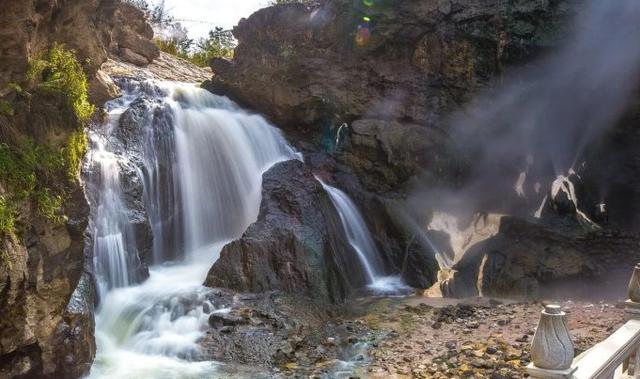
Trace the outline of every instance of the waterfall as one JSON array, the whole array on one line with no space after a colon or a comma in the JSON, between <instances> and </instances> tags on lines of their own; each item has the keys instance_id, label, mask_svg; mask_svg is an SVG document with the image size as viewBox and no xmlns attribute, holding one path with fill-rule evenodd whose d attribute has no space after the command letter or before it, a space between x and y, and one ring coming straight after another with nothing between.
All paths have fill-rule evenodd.
<instances>
[{"instance_id":1,"label":"waterfall","mask_svg":"<svg viewBox=\"0 0 640 379\"><path fill-rule=\"evenodd\" d=\"M399 276L386 276L383 270L384 266L379 252L368 228L360 212L348 195L339 189L325 183L317 177L316 178L326 191L338 213L349 244L357 255L367 279L367 287L377 293L384 293L388 294L405 292L408 288L402 281Z\"/></svg>"},{"instance_id":2,"label":"waterfall","mask_svg":"<svg viewBox=\"0 0 640 379\"><path fill-rule=\"evenodd\" d=\"M216 311L214 304L202 305L209 290L201 285L209 269L225 243L240 236L249 225L257 219L261 197L262 174L276 162L299 157L277 130L260 117L246 113L229 100L190 85L152 82L120 81L124 96L107 104L108 120L90 132L91 151L85 164L87 184L98 193L89 196L91 204L95 270L101 302L96 314L97 355L90 378L182 378L219 376L219 365L212 362L200 362L199 339L203 337L209 313ZM147 222L153 238L151 256L141 257L144 242L132 225L141 225L141 219ZM150 260L149 278L140 284L141 258Z\"/></svg>"}]
</instances>

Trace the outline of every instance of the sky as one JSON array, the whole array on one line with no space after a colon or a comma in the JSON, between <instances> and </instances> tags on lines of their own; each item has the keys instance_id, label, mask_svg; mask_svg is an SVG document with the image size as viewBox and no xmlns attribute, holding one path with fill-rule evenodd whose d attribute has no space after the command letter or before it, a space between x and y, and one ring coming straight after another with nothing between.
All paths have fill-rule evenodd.
<instances>
[{"instance_id":1,"label":"sky","mask_svg":"<svg viewBox=\"0 0 640 379\"><path fill-rule=\"evenodd\" d=\"M260 8L267 6L269 0L165 0L165 3L171 15L181 23L189 32L189 37L196 39L206 36L209 30L217 26L221 26L225 29L230 29L237 24L241 18L247 17ZM183 21L184 20L202 21L201 22Z\"/></svg>"}]
</instances>

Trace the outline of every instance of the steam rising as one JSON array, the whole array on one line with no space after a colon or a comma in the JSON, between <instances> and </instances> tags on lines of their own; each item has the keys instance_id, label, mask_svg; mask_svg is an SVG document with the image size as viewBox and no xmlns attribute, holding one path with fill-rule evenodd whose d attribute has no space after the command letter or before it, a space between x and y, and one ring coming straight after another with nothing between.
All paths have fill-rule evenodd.
<instances>
[{"instance_id":1,"label":"steam rising","mask_svg":"<svg viewBox=\"0 0 640 379\"><path fill-rule=\"evenodd\" d=\"M636 0L603 1L592 0L577 19L574 33L557 53L526 69L510 79L507 84L476 99L464 113L453 116L452 138L460 152L471 151L473 172L470 188L475 195L486 195L487 191L499 190L497 198L506 191L525 198L529 196L541 197L540 185L545 192L554 179L581 164L585 147L614 124L624 111L639 82L640 61L640 3Z\"/></svg>"},{"instance_id":2,"label":"steam rising","mask_svg":"<svg viewBox=\"0 0 640 379\"><path fill-rule=\"evenodd\" d=\"M475 213L484 216L490 213L532 217L548 197L553 183L569 174L579 177L592 162L584 162L587 148L614 125L626 110L640 82L640 2L636 0L605 1L591 0L577 16L572 34L559 49L537 62L515 72L499 86L480 95L463 110L450 118L449 125L452 148L456 157L466 161L463 167L468 167L463 184L455 190L422 186L409 200L407 208L416 224L423 226L422 232L429 228L439 210L455 216L461 229L473 222ZM453 232L450 236L453 242L457 236Z\"/></svg>"}]
</instances>

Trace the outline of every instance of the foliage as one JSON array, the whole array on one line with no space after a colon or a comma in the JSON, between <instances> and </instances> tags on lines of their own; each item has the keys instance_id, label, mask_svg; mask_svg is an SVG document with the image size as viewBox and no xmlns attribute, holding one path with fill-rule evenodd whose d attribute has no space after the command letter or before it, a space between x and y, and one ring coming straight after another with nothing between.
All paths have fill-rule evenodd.
<instances>
[{"instance_id":1,"label":"foliage","mask_svg":"<svg viewBox=\"0 0 640 379\"><path fill-rule=\"evenodd\" d=\"M215 27L214 30L209 31L208 37L200 40L197 44L197 50L191 55L191 61L195 64L202 66L207 66L212 58L221 57L229 58L233 57L235 45L235 41L231 32L220 27Z\"/></svg>"},{"instance_id":2,"label":"foliage","mask_svg":"<svg viewBox=\"0 0 640 379\"><path fill-rule=\"evenodd\" d=\"M235 46L235 41L230 30L225 30L219 26L210 31L206 38L202 38L196 42L192 39L188 38L187 30L172 16L167 8L164 0L160 0L152 7L147 0L126 0L131 4L142 10L151 24L157 37L155 42L159 49L164 52L178 57L200 66L206 67L211 59L215 57L232 57Z\"/></svg>"},{"instance_id":3,"label":"foliage","mask_svg":"<svg viewBox=\"0 0 640 379\"><path fill-rule=\"evenodd\" d=\"M67 145L63 151L63 161L66 168L69 179L72 180L76 177L77 173L88 147L88 140L86 134L81 130L77 130L71 134L68 140Z\"/></svg>"},{"instance_id":4,"label":"foliage","mask_svg":"<svg viewBox=\"0 0 640 379\"><path fill-rule=\"evenodd\" d=\"M95 110L93 105L88 102L88 84L86 76L73 50L66 50L61 44L56 44L45 54L41 58L32 60L27 74L27 79L31 82L39 81L38 88L48 91L58 92L64 94L72 107L77 118L82 122L87 121L91 116Z\"/></svg>"},{"instance_id":5,"label":"foliage","mask_svg":"<svg viewBox=\"0 0 640 379\"><path fill-rule=\"evenodd\" d=\"M60 152L56 152L43 145L38 145L29 139L23 139L16 149L6 144L0 144L0 180L5 188L6 192L0 203L0 233L10 233L14 231L14 222L15 210L19 201L30 199L36 200L38 206L38 210L41 215L54 222L61 222L65 218L60 214L64 200L64 194L57 194L46 186L47 182L54 180L57 172L64 168L68 170L70 164L75 164L65 157L68 153L64 149Z\"/></svg>"},{"instance_id":6,"label":"foliage","mask_svg":"<svg viewBox=\"0 0 640 379\"><path fill-rule=\"evenodd\" d=\"M0 180L2 191L0 198L0 236L16 232L16 220L21 202L28 201L37 209L38 214L55 223L61 223L66 219L63 213L63 205L68 196L65 189L66 185L60 183L60 177L66 175L70 181L75 179L83 156L87 148L87 139L82 128L94 112L94 107L88 102L88 82L82 67L78 61L74 51L68 50L56 43L50 50L31 60L25 82L30 90L54 93L57 98L64 98L76 117L78 127L69 137L65 146L59 149L35 143L31 138L22 138L10 145L6 143L0 143ZM16 101L30 99L30 95L18 83L8 83L5 94L12 92L18 95ZM0 113L13 114L15 110L14 104L0 98ZM5 253L0 252L0 258L4 259L8 257Z\"/></svg>"},{"instance_id":7,"label":"foliage","mask_svg":"<svg viewBox=\"0 0 640 379\"><path fill-rule=\"evenodd\" d=\"M199 66L205 67L209 65L210 60L217 57L232 58L235 46L235 41L230 30L225 30L220 27L216 27L209 32L208 38L201 38L193 47L193 40L189 39L156 39L156 43L160 50L179 57Z\"/></svg>"},{"instance_id":8,"label":"foliage","mask_svg":"<svg viewBox=\"0 0 640 379\"><path fill-rule=\"evenodd\" d=\"M15 211L10 203L6 200L4 196L0 196L0 235L5 234L9 234L13 232L15 228Z\"/></svg>"},{"instance_id":9,"label":"foliage","mask_svg":"<svg viewBox=\"0 0 640 379\"><path fill-rule=\"evenodd\" d=\"M192 40L178 41L171 39L155 39L154 41L160 50L167 53L181 58L189 61L190 55L190 48L193 41Z\"/></svg>"},{"instance_id":10,"label":"foliage","mask_svg":"<svg viewBox=\"0 0 640 379\"><path fill-rule=\"evenodd\" d=\"M38 206L38 210L41 215L45 217L50 221L56 223L61 223L65 221L66 217L62 213L62 209L64 201L63 196L53 194L48 188L44 188L46 189L41 190L36 193L36 198Z\"/></svg>"},{"instance_id":11,"label":"foliage","mask_svg":"<svg viewBox=\"0 0 640 379\"><path fill-rule=\"evenodd\" d=\"M25 94L25 92L23 88L18 84L13 82L11 82L7 84L6 87L8 90L16 92L16 93L21 95Z\"/></svg>"},{"instance_id":12,"label":"foliage","mask_svg":"<svg viewBox=\"0 0 640 379\"><path fill-rule=\"evenodd\" d=\"M9 116L13 116L15 112L15 109L12 103L6 100L2 99L0 99L0 114L4 114Z\"/></svg>"}]
</instances>

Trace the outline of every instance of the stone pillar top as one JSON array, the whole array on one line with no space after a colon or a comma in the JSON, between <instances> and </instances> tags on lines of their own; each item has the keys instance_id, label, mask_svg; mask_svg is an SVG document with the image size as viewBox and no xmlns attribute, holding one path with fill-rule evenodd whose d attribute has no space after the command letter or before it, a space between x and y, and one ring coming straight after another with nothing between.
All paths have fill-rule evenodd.
<instances>
[{"instance_id":1,"label":"stone pillar top","mask_svg":"<svg viewBox=\"0 0 640 379\"><path fill-rule=\"evenodd\" d=\"M636 303L640 303L640 262L634 268L628 287L628 296L631 301Z\"/></svg>"},{"instance_id":2,"label":"stone pillar top","mask_svg":"<svg viewBox=\"0 0 640 379\"><path fill-rule=\"evenodd\" d=\"M563 313L560 306L555 304L549 304L544 306L544 312L550 315L559 315L563 314Z\"/></svg>"}]
</instances>

